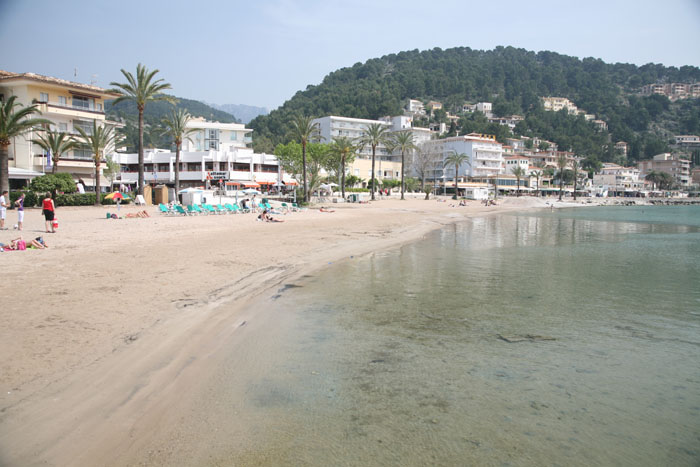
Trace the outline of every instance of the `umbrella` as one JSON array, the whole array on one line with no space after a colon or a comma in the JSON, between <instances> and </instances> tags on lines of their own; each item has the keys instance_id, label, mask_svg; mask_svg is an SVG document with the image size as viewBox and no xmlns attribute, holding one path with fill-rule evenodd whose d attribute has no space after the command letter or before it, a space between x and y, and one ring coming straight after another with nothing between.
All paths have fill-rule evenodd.
<instances>
[{"instance_id":1,"label":"umbrella","mask_svg":"<svg viewBox=\"0 0 700 467\"><path fill-rule=\"evenodd\" d=\"M118 192L112 192L105 196L105 199L129 199L129 198L128 194L123 194L117 191Z\"/></svg>"},{"instance_id":2,"label":"umbrella","mask_svg":"<svg viewBox=\"0 0 700 467\"><path fill-rule=\"evenodd\" d=\"M203 190L198 188L188 188L181 190L178 192L179 194L186 193L203 192Z\"/></svg>"},{"instance_id":3,"label":"umbrella","mask_svg":"<svg viewBox=\"0 0 700 467\"><path fill-rule=\"evenodd\" d=\"M253 189L246 189L242 191L242 192L246 194L261 194L261 192L257 190Z\"/></svg>"}]
</instances>

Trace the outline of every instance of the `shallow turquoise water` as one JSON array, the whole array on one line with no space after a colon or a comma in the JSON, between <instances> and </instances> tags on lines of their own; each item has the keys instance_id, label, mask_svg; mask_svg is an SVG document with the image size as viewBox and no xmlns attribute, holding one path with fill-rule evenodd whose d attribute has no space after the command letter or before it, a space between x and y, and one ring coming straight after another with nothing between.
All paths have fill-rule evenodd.
<instances>
[{"instance_id":1,"label":"shallow turquoise water","mask_svg":"<svg viewBox=\"0 0 700 467\"><path fill-rule=\"evenodd\" d=\"M246 400L234 402L253 409L248 422L258 439L249 449L222 456L241 464L292 465L694 465L700 464L700 209L696 207L613 207L476 218L434 233L420 241L395 250L341 262L283 292L267 306L290 331L270 351L269 365L260 377L247 382Z\"/></svg>"}]
</instances>

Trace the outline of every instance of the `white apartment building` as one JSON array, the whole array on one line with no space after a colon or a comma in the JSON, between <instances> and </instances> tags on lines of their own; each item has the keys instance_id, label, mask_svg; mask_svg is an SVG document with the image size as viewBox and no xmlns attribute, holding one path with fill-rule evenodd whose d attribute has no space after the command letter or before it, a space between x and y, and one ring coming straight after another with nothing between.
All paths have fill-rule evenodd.
<instances>
[{"instance_id":1,"label":"white apartment building","mask_svg":"<svg viewBox=\"0 0 700 467\"><path fill-rule=\"evenodd\" d=\"M182 151L206 151L212 149L218 151L233 151L238 148L247 148L252 142L252 129L247 129L243 124L211 122L205 120L204 118L199 117L193 119L188 122L187 127L198 130L189 135L191 140L182 141Z\"/></svg>"},{"instance_id":2,"label":"white apartment building","mask_svg":"<svg viewBox=\"0 0 700 467\"><path fill-rule=\"evenodd\" d=\"M31 73L16 73L0 70L0 100L16 96L15 102L24 107L36 104L41 114L35 116L51 121L50 129L78 136L77 127L91 133L94 122L99 126L108 125L120 127L119 123L106 121L104 110L104 101L118 96L99 87ZM53 171L52 161L38 145L31 143L41 135L39 131L33 131L23 137L14 138L9 147L9 176L11 189L24 186L30 179ZM56 171L70 173L75 181L82 180L88 190L93 189L95 165L92 153L88 150L78 149L62 155ZM101 176L101 189L106 190L108 183L105 177ZM101 164L99 170L103 170L105 164Z\"/></svg>"},{"instance_id":3,"label":"white apartment building","mask_svg":"<svg viewBox=\"0 0 700 467\"><path fill-rule=\"evenodd\" d=\"M593 194L604 196L623 196L633 194L644 190L645 186L644 181L639 178L640 172L637 168L631 167L624 167L611 163L604 163L600 172L594 175L591 188Z\"/></svg>"},{"instance_id":4,"label":"white apartment building","mask_svg":"<svg viewBox=\"0 0 700 467\"><path fill-rule=\"evenodd\" d=\"M512 175L515 168L520 167L526 174L529 173L530 162L530 158L520 155L516 155L512 156L504 156L504 166L505 174L510 174Z\"/></svg>"},{"instance_id":5,"label":"white apartment building","mask_svg":"<svg viewBox=\"0 0 700 467\"><path fill-rule=\"evenodd\" d=\"M639 161L638 165L640 172L640 177L644 178L650 171L658 171L665 172L671 175L682 187L688 187L691 183L690 161L682 158L677 155L669 153L663 153L655 156L650 160Z\"/></svg>"},{"instance_id":6,"label":"white apartment building","mask_svg":"<svg viewBox=\"0 0 700 467\"><path fill-rule=\"evenodd\" d=\"M292 186L297 184L290 175L285 173L274 155L254 153L253 149L246 146L251 140L250 135L252 131L240 124L230 123L209 122L202 119L192 119L187 127L199 129L191 137L193 141L184 141L180 156L180 187L185 188L205 185L208 181L214 185L219 181L237 183L243 187L265 188L274 185ZM144 151L144 183L174 185L176 152L170 150L157 149ZM119 153L115 156L121 167L120 178L114 182L132 186L138 181L138 154Z\"/></svg>"},{"instance_id":7,"label":"white apartment building","mask_svg":"<svg viewBox=\"0 0 700 467\"><path fill-rule=\"evenodd\" d=\"M502 145L496 141L494 136L472 133L472 134L428 141L423 144L423 151L436 154L436 163L432 173L432 180L455 178L455 168L449 165L445 167L443 162L452 152L468 154L469 162L461 165L457 177L483 177L496 175L504 173L504 162Z\"/></svg>"},{"instance_id":8,"label":"white apartment building","mask_svg":"<svg viewBox=\"0 0 700 467\"><path fill-rule=\"evenodd\" d=\"M409 116L400 116L384 117L378 120L363 119L335 116L320 117L312 121L318 124L319 130L317 135L322 142L331 143L336 137L347 137L354 141L360 140L368 126L372 124L380 124L386 127L389 133L404 131L411 131L414 137L414 144L418 145L434 137L434 133L426 128L412 127L413 119ZM383 179L387 178L391 179L400 178L400 152L389 153L383 144L376 147L375 168L375 178ZM347 169L348 174L358 176L366 181L371 178L371 159L372 149L368 145L359 150L354 161ZM404 155L408 166L413 157L413 153Z\"/></svg>"}]
</instances>

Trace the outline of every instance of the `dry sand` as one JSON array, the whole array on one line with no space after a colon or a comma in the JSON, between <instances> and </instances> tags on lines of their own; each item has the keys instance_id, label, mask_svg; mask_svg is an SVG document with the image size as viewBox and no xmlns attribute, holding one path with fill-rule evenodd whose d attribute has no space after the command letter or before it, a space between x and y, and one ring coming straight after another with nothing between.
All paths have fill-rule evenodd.
<instances>
[{"instance_id":1,"label":"dry sand","mask_svg":"<svg viewBox=\"0 0 700 467\"><path fill-rule=\"evenodd\" d=\"M151 430L166 419L177 424L177 415L167 409L182 393L196 391L197 378L210 370L221 338L231 338L239 327L256 319L250 310L242 312L247 301L335 261L393 247L416 239L437 228L469 217L510 210L543 207L548 200L536 198L503 198L495 208L471 201L467 207L456 207L451 200L440 202L419 199L384 200L365 205L333 205L334 213L322 213L315 209L279 216L285 223L257 223L255 215L165 217L150 206L151 218L107 220L104 214L115 207L59 208L56 214L61 226L56 234L45 234L40 210L27 210L23 237L45 236L50 249L0 253L3 280L0 315L0 465L84 465L125 464L129 451L147 452ZM0 231L0 242L7 243L18 234L14 230ZM16 213L10 210L7 224L14 224ZM120 213L135 212L137 208L125 206Z\"/></svg>"}]
</instances>

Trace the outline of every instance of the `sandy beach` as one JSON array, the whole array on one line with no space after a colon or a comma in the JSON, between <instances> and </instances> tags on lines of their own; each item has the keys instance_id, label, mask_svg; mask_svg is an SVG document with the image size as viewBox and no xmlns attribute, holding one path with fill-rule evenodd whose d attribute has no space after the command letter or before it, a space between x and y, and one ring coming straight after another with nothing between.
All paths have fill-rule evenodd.
<instances>
[{"instance_id":1,"label":"sandy beach","mask_svg":"<svg viewBox=\"0 0 700 467\"><path fill-rule=\"evenodd\" d=\"M197 380L214 366L218 346L243 326L255 325L258 317L249 310L243 313L244 305L262 294L272 294L281 287L332 262L395 247L418 238L432 230L470 217L515 210L548 207L549 199L523 197L501 199L498 206L486 207L475 200L460 208L452 200L386 199L366 205L332 205L333 213L322 213L317 209L277 216L285 223L257 223L255 215L165 217L149 206L150 218L107 220L104 215L115 207L58 208L59 232L44 234L40 210L26 211L24 239L44 235L50 249L0 253L3 281L0 315L0 353L4 356L0 373L0 465L104 465L128 463L129 453L148 451L150 433L167 418L175 423L179 414L167 409L188 391L196 391ZM8 243L18 231L0 231L0 242ZM125 206L120 213L137 212L137 207ZM7 214L10 228L16 214L12 211ZM562 207L582 204L554 203Z\"/></svg>"}]
</instances>

